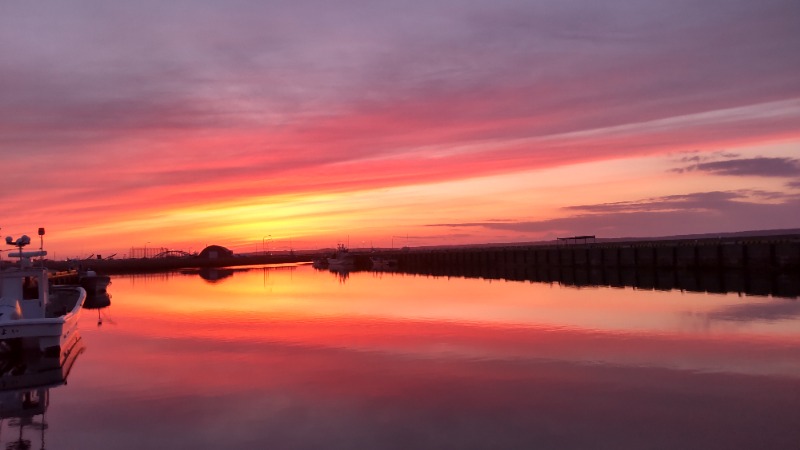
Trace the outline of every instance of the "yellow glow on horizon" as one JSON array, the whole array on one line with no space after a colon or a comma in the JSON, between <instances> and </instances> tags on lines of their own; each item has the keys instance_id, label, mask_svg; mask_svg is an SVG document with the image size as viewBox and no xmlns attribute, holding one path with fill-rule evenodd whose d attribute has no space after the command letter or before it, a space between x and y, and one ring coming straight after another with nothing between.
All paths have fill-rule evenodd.
<instances>
[{"instance_id":1,"label":"yellow glow on horizon","mask_svg":"<svg viewBox=\"0 0 800 450\"><path fill-rule=\"evenodd\" d=\"M401 245L424 245L462 243L459 239L533 240L537 235L501 231L489 236L480 229L461 230L451 227L431 227L427 225L478 223L489 221L537 221L569 216L575 212L563 209L568 206L639 201L671 195L683 195L699 192L757 190L780 192L787 189L783 178L727 176L696 172L675 173L669 170L691 165L679 160L689 152L592 161L543 169L525 170L495 175L385 187L355 187L347 191L247 196L221 201L199 195L186 206L171 209L160 205L156 195L146 209L120 212L81 228L58 230L58 242L83 242L77 248L91 248L90 253L122 253L130 247L140 247L146 242L159 246L199 250L198 246L214 243L248 251L260 246L263 236L270 236L273 241L294 239L294 248L318 248L331 246L350 238L356 243L384 246L395 244L393 237L411 235L417 238ZM724 149L741 157L790 157L798 142L794 139L753 146L745 144ZM701 156L714 158L713 154L697 152ZM203 192L213 190L213 186L207 186Z\"/></svg>"}]
</instances>

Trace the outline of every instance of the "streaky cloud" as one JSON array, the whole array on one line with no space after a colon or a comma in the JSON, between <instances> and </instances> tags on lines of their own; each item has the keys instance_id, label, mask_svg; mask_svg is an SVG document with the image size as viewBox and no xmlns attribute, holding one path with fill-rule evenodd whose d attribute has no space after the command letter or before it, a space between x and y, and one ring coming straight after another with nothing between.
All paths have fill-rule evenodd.
<instances>
[{"instance_id":1,"label":"streaky cloud","mask_svg":"<svg viewBox=\"0 0 800 450\"><path fill-rule=\"evenodd\" d=\"M566 211L578 213L569 216L537 221L517 221L506 223L493 221L432 224L428 226L455 228L481 228L489 230L501 230L537 236L551 236L557 234L592 234L603 237L662 236L685 234L722 232L761 229L765 221L776 228L792 228L797 226L796 211L800 210L800 195L791 195L754 191L715 191L662 197L637 201L571 206L562 208ZM773 199L772 203L762 202L765 196Z\"/></svg>"},{"instance_id":2,"label":"streaky cloud","mask_svg":"<svg viewBox=\"0 0 800 450\"><path fill-rule=\"evenodd\" d=\"M792 177L800 175L800 159L784 157L785 158L773 157L754 157L756 158L735 159L723 161L700 162L699 159L695 161L698 164L673 170L680 173L694 171L705 172L716 175L733 176L785 177Z\"/></svg>"}]
</instances>

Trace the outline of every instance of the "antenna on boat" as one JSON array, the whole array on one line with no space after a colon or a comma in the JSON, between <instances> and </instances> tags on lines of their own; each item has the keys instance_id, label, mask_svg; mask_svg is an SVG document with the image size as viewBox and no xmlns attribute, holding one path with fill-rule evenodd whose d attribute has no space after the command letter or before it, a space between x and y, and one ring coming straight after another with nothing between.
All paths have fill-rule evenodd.
<instances>
[{"instance_id":1,"label":"antenna on boat","mask_svg":"<svg viewBox=\"0 0 800 450\"><path fill-rule=\"evenodd\" d=\"M38 234L40 238L40 253L43 253L43 237L45 233L45 228L39 226L38 230ZM40 256L40 261L41 267L44 267L44 255Z\"/></svg>"},{"instance_id":2,"label":"antenna on boat","mask_svg":"<svg viewBox=\"0 0 800 450\"><path fill-rule=\"evenodd\" d=\"M40 250L41 251L25 252L23 251L23 247L31 243L30 237L26 235L23 235L15 240L14 240L12 236L7 236L5 239L6 244L16 246L18 251L9 255L11 257L15 257L20 259L20 268L31 267L31 257L42 257L46 255L46 251Z\"/></svg>"},{"instance_id":3,"label":"antenna on boat","mask_svg":"<svg viewBox=\"0 0 800 450\"><path fill-rule=\"evenodd\" d=\"M15 240L10 236L6 236L6 245L12 245L17 246L21 255L23 247L30 244L30 238L26 235L22 235L21 237Z\"/></svg>"}]
</instances>

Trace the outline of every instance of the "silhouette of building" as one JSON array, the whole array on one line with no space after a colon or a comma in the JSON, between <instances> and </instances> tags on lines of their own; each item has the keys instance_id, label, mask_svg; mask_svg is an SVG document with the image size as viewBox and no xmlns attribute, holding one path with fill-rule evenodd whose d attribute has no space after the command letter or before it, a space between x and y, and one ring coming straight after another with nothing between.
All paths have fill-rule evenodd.
<instances>
[{"instance_id":1,"label":"silhouette of building","mask_svg":"<svg viewBox=\"0 0 800 450\"><path fill-rule=\"evenodd\" d=\"M211 245L202 250L199 255L200 258L214 259L218 258L229 257L233 257L233 251L221 246L215 245Z\"/></svg>"}]
</instances>

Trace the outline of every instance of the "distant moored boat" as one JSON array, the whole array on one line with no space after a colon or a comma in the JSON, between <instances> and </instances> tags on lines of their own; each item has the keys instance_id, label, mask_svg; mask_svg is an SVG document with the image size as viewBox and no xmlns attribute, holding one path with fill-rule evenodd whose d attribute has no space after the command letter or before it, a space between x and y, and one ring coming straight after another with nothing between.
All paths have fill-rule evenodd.
<instances>
[{"instance_id":1,"label":"distant moored boat","mask_svg":"<svg viewBox=\"0 0 800 450\"><path fill-rule=\"evenodd\" d=\"M339 244L336 253L331 257L327 259L328 267L329 269L338 271L354 269L355 263L355 258L343 244Z\"/></svg>"}]
</instances>

